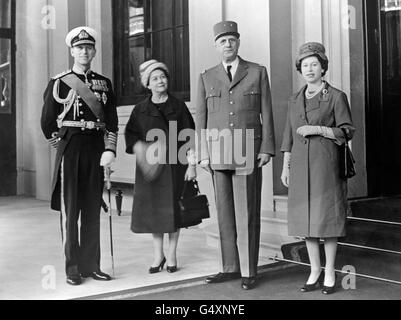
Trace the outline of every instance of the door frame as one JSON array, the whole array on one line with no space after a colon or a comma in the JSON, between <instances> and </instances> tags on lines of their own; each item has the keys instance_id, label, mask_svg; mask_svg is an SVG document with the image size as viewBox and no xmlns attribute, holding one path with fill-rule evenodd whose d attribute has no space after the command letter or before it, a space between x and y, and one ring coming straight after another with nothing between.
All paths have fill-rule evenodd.
<instances>
[{"instance_id":1,"label":"door frame","mask_svg":"<svg viewBox=\"0 0 401 320\"><path fill-rule=\"evenodd\" d=\"M2 187L6 189L0 189L0 195L5 196L17 195L17 156L16 125L16 0L10 0L11 10L11 23L9 28L0 28L0 38L4 39L8 39L11 41L10 45L11 75L11 81L10 85L11 91L11 96L10 113L4 113L0 114L0 124L8 126L9 125L6 139L6 143L2 146L10 153L8 157L10 164L5 168L0 168L9 174L8 181L2 181Z\"/></svg>"}]
</instances>

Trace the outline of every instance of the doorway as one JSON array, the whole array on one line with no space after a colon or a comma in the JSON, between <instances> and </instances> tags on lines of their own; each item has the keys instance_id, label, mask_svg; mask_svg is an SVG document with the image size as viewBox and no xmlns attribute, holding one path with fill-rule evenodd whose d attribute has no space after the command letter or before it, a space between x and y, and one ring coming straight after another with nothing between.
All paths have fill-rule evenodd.
<instances>
[{"instance_id":1,"label":"doorway","mask_svg":"<svg viewBox=\"0 0 401 320\"><path fill-rule=\"evenodd\" d=\"M0 3L0 169L0 196L8 196L16 194L17 177L16 158L16 121L15 98L15 0L2 0Z\"/></svg>"},{"instance_id":2,"label":"doorway","mask_svg":"<svg viewBox=\"0 0 401 320\"><path fill-rule=\"evenodd\" d=\"M367 87L367 156L368 192L370 197L389 196L401 194L401 183L399 179L401 175L401 80L401 0L365 0L366 16L366 28L367 78L368 82Z\"/></svg>"}]
</instances>

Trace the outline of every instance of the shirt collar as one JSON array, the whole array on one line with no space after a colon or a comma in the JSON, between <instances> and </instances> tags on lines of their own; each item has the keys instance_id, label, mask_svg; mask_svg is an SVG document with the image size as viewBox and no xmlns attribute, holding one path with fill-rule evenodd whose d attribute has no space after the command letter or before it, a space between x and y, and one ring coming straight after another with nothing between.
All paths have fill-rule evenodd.
<instances>
[{"instance_id":1,"label":"shirt collar","mask_svg":"<svg viewBox=\"0 0 401 320\"><path fill-rule=\"evenodd\" d=\"M234 76L238 68L239 62L239 57L237 56L235 60L233 62L229 63L227 63L223 61L222 63L224 67L225 71L227 71L227 66L231 65L232 66L231 73Z\"/></svg>"},{"instance_id":2,"label":"shirt collar","mask_svg":"<svg viewBox=\"0 0 401 320\"><path fill-rule=\"evenodd\" d=\"M73 72L80 75L84 75L86 76L90 74L92 72L91 69L88 69L86 73L80 68L78 66L74 65L72 69Z\"/></svg>"}]
</instances>

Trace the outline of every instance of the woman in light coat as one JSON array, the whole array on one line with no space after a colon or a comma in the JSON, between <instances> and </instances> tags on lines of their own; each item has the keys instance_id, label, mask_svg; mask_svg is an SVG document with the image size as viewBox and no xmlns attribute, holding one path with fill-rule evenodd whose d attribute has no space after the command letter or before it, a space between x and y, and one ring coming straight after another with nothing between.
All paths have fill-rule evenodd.
<instances>
[{"instance_id":1,"label":"woman in light coat","mask_svg":"<svg viewBox=\"0 0 401 320\"><path fill-rule=\"evenodd\" d=\"M347 182L340 178L339 167L339 146L353 137L354 129L352 122L349 104L345 93L329 85L323 78L328 69L328 59L323 45L319 43L307 43L301 46L296 62L296 67L306 81L306 85L297 93L289 99L287 121L281 151L285 153L281 180L289 188L288 205L288 225L289 235L306 238L306 244L311 265L310 277L300 291L306 292L318 289L323 285L322 293L329 294L334 292L335 284L335 260L337 249L337 238L345 236L345 225L348 208L347 199ZM321 268L319 244L319 239L323 239L326 258L325 273Z\"/></svg>"}]
</instances>

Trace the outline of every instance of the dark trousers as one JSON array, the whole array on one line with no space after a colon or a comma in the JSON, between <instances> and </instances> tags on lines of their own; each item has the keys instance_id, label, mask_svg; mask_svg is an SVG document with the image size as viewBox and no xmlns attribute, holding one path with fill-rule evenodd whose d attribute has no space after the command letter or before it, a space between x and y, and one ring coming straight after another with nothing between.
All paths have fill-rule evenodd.
<instances>
[{"instance_id":1,"label":"dark trousers","mask_svg":"<svg viewBox=\"0 0 401 320\"><path fill-rule=\"evenodd\" d=\"M103 169L100 165L100 159L104 148L103 139L101 135L77 134L71 138L63 156L61 168L61 204L63 219L63 236L66 260L66 276L100 270L100 212L102 196L103 182ZM80 230L77 226L80 217Z\"/></svg>"},{"instance_id":2,"label":"dark trousers","mask_svg":"<svg viewBox=\"0 0 401 320\"><path fill-rule=\"evenodd\" d=\"M239 175L234 171L214 171L214 182L217 210L217 214L220 236L220 247L222 255L222 272L241 272L242 277L253 277L257 275L257 268L259 251L260 233L261 190L262 184L262 170L256 167L250 175Z\"/></svg>"}]
</instances>

